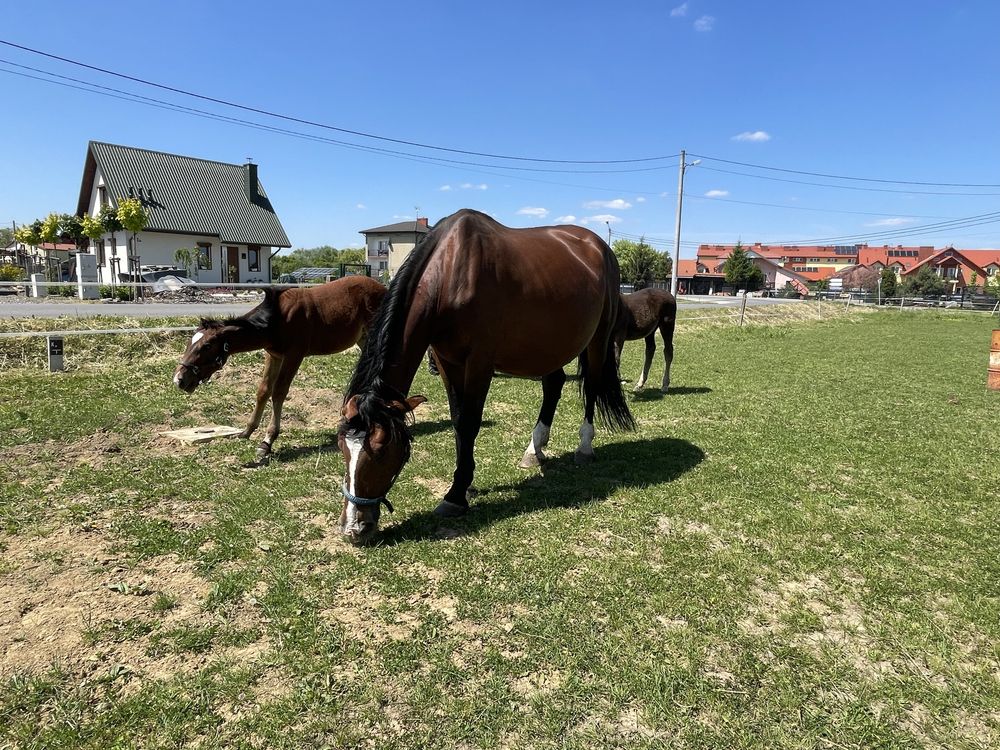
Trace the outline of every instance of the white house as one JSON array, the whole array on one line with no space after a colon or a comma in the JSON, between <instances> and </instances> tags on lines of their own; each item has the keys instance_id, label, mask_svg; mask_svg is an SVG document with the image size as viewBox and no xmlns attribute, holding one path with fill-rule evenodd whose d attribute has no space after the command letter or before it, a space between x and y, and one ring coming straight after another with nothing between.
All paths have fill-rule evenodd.
<instances>
[{"instance_id":1,"label":"white house","mask_svg":"<svg viewBox=\"0 0 1000 750\"><path fill-rule=\"evenodd\" d=\"M409 253L430 230L427 218L417 218L416 221L404 222L361 230L366 240L368 264L371 266L373 275L378 276L385 272L394 275Z\"/></svg>"},{"instance_id":2,"label":"white house","mask_svg":"<svg viewBox=\"0 0 1000 750\"><path fill-rule=\"evenodd\" d=\"M97 216L104 205L116 207L123 198L139 198L150 217L146 230L137 234L134 248L128 231L105 235L103 239L91 244L89 252L96 255L100 281L125 280L139 266L179 266L174 254L180 249L190 249L197 259L191 275L199 282L271 282L270 258L278 249L292 246L259 180L257 164L237 165L94 141L89 142L76 214Z\"/></svg>"}]
</instances>

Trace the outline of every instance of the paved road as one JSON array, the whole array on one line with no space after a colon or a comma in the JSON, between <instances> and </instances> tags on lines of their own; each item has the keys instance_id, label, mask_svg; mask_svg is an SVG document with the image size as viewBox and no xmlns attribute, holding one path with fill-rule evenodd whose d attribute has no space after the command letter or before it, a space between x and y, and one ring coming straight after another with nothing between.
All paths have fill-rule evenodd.
<instances>
[{"instance_id":1,"label":"paved road","mask_svg":"<svg viewBox=\"0 0 1000 750\"><path fill-rule=\"evenodd\" d=\"M243 314L256 305L258 300L228 303L155 302L131 303L80 302L61 298L50 300L0 296L0 318L22 318L27 317L50 318L63 317L125 316L135 318L168 317L218 317ZM682 298L682 310L739 307L741 301L735 297L715 297L690 295ZM781 304L804 304L798 300L759 298L750 297L748 301L748 308Z\"/></svg>"}]
</instances>

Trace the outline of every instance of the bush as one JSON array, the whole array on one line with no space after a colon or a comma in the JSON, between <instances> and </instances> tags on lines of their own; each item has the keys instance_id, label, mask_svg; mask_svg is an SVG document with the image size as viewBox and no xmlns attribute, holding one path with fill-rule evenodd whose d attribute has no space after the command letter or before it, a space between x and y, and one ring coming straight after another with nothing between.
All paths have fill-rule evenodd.
<instances>
[{"instance_id":1,"label":"bush","mask_svg":"<svg viewBox=\"0 0 1000 750\"><path fill-rule=\"evenodd\" d=\"M130 288L126 287L112 287L109 285L103 285L99 287L99 294L102 299L113 299L121 301L127 301L131 299Z\"/></svg>"},{"instance_id":2,"label":"bush","mask_svg":"<svg viewBox=\"0 0 1000 750\"><path fill-rule=\"evenodd\" d=\"M25 274L23 268L8 263L0 264L0 281L12 282L25 280Z\"/></svg>"}]
</instances>

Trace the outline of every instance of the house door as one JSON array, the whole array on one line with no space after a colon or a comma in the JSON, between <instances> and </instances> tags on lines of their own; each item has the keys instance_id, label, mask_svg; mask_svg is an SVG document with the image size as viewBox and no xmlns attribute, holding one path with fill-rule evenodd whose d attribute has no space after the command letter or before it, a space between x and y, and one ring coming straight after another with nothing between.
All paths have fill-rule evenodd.
<instances>
[{"instance_id":1,"label":"house door","mask_svg":"<svg viewBox=\"0 0 1000 750\"><path fill-rule=\"evenodd\" d=\"M226 267L227 279L229 283L239 283L240 279L239 274L239 247L227 246L226 250L227 254Z\"/></svg>"}]
</instances>

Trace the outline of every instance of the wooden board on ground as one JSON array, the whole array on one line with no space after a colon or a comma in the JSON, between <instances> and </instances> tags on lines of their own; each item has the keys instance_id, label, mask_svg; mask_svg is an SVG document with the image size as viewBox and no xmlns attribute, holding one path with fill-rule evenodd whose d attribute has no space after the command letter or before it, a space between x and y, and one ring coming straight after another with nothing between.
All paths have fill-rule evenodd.
<instances>
[{"instance_id":1,"label":"wooden board on ground","mask_svg":"<svg viewBox=\"0 0 1000 750\"><path fill-rule=\"evenodd\" d=\"M206 426L194 427L162 432L160 434L167 437L171 437L186 443L196 443L207 442L214 439L222 437L230 437L238 435L242 430L236 427L215 425L210 425Z\"/></svg>"}]
</instances>

